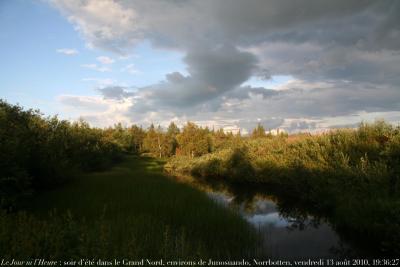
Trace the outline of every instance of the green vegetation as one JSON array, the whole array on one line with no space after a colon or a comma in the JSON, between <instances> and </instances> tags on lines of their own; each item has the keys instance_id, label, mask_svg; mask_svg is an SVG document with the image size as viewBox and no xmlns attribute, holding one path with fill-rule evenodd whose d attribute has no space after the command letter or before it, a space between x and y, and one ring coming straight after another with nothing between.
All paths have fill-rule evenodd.
<instances>
[{"instance_id":1,"label":"green vegetation","mask_svg":"<svg viewBox=\"0 0 400 267\"><path fill-rule=\"evenodd\" d=\"M326 215L339 231L344 232L358 240L368 240L367 245L374 253L394 255L400 251L400 129L380 121L373 124L361 124L357 130L337 130L321 135L307 135L267 137L256 133L253 138L242 138L242 142L196 158L182 157L173 157L166 166L169 171L178 174L189 174L197 177L244 184L265 185L275 189L275 193L294 199L309 206L311 210Z\"/></svg>"},{"instance_id":2,"label":"green vegetation","mask_svg":"<svg viewBox=\"0 0 400 267\"><path fill-rule=\"evenodd\" d=\"M361 124L357 130L348 129L336 130L320 135L301 134L288 136L266 134L263 126L259 124L250 137L203 128L189 122L181 130L172 122L166 131L152 125L146 130L136 125L127 128L119 124L107 129L92 128L83 121L72 123L54 117L45 118L37 111L27 110L0 101L0 207L4 209L0 217L0 249L9 257L49 256L53 258L90 256L175 257L193 258L199 256L242 257L255 250L256 240L252 231L242 219L218 206L201 193L184 185L176 183L162 175L162 163L154 159L142 158L133 155L147 154L157 158L169 158L164 168L175 175L187 175L241 185L266 186L280 197L289 198L328 219L340 233L359 241L376 255L397 255L400 251L400 128L379 121L373 124ZM111 170L108 169L124 158L128 159Z\"/></svg>"},{"instance_id":3,"label":"green vegetation","mask_svg":"<svg viewBox=\"0 0 400 267\"><path fill-rule=\"evenodd\" d=\"M0 100L0 207L11 209L18 199L29 194L34 190L40 190L64 182L78 170L88 170L105 168L120 158L120 148L111 140L107 136L105 131L98 129L90 128L88 124L84 122L71 123L59 120L55 117L51 118L43 118L38 111L24 111L20 106L12 106Z\"/></svg>"},{"instance_id":4,"label":"green vegetation","mask_svg":"<svg viewBox=\"0 0 400 267\"><path fill-rule=\"evenodd\" d=\"M202 193L186 185L178 183L163 175L163 162L148 158L142 158L132 155L144 152L154 153L161 157L174 154L177 146L176 137L180 130L172 123L166 134L152 126L147 132L137 126L127 128L119 124L107 129L92 128L83 121L72 123L54 118L44 118L38 111L26 110L0 101L0 196L1 200L0 221L0 250L3 258L20 260L32 258L60 259L101 258L131 258L196 259L200 257L237 258L254 255L256 248L255 232L240 216L219 206ZM122 163L109 170L118 161ZM92 172L99 169L103 172Z\"/></svg>"},{"instance_id":5,"label":"green vegetation","mask_svg":"<svg viewBox=\"0 0 400 267\"><path fill-rule=\"evenodd\" d=\"M0 214L0 250L3 258L25 259L29 258L74 259L89 257L108 259L115 257L135 259L146 258L197 259L201 257L228 258L239 258L248 256L255 251L255 234L249 225L239 216L217 205L204 194L186 185L178 183L162 175L163 163L154 159L129 156L121 163L109 171L93 173L78 176L65 186L41 194L23 205L26 212L11 214Z\"/></svg>"}]
</instances>

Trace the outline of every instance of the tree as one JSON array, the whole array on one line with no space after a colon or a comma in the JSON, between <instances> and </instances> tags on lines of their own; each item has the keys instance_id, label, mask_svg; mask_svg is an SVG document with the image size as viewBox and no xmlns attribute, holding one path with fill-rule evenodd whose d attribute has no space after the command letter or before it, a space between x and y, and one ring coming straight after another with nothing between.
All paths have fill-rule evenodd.
<instances>
[{"instance_id":1,"label":"tree","mask_svg":"<svg viewBox=\"0 0 400 267\"><path fill-rule=\"evenodd\" d=\"M158 150L158 138L157 133L153 124L151 124L147 131L147 132L143 141L144 150L152 154L157 154Z\"/></svg>"},{"instance_id":2,"label":"tree","mask_svg":"<svg viewBox=\"0 0 400 267\"><path fill-rule=\"evenodd\" d=\"M209 140L208 136L207 131L199 127L195 124L189 121L184 127L182 132L177 137L178 144L182 152L186 155L191 157L200 156L209 152Z\"/></svg>"},{"instance_id":3,"label":"tree","mask_svg":"<svg viewBox=\"0 0 400 267\"><path fill-rule=\"evenodd\" d=\"M138 154L142 152L143 148L143 141L145 137L146 134L144 130L136 125L132 125L129 129L130 136L131 142L132 152L136 153Z\"/></svg>"},{"instance_id":4,"label":"tree","mask_svg":"<svg viewBox=\"0 0 400 267\"><path fill-rule=\"evenodd\" d=\"M263 127L259 122L257 126L253 131L251 137L254 138L259 138L266 137L266 135L264 127Z\"/></svg>"},{"instance_id":5,"label":"tree","mask_svg":"<svg viewBox=\"0 0 400 267\"><path fill-rule=\"evenodd\" d=\"M211 150L215 151L219 149L224 147L226 144L228 140L228 136L227 136L222 128L220 128L220 129L214 132L212 132L212 139L213 149Z\"/></svg>"},{"instance_id":6,"label":"tree","mask_svg":"<svg viewBox=\"0 0 400 267\"><path fill-rule=\"evenodd\" d=\"M163 131L160 125L156 129L152 123L150 127L149 127L143 142L144 149L151 154L160 158L164 156L170 156L170 150L171 150L167 136Z\"/></svg>"},{"instance_id":7,"label":"tree","mask_svg":"<svg viewBox=\"0 0 400 267\"><path fill-rule=\"evenodd\" d=\"M172 121L168 127L166 136L167 140L167 147L168 145L167 152L168 156L175 155L176 153L176 149L178 145L178 142L176 138L180 131L179 129L174 122L173 123Z\"/></svg>"}]
</instances>

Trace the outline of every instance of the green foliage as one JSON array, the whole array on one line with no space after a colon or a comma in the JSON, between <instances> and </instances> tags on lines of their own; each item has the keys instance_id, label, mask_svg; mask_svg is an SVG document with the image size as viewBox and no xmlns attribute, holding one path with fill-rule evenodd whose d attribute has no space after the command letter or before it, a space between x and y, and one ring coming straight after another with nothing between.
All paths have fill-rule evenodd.
<instances>
[{"instance_id":1,"label":"green foliage","mask_svg":"<svg viewBox=\"0 0 400 267\"><path fill-rule=\"evenodd\" d=\"M174 122L171 122L167 130L166 136L167 138L167 150L166 154L169 156L175 155L176 154L176 150L178 146L177 136L180 132L179 128L178 128Z\"/></svg>"},{"instance_id":2,"label":"green foliage","mask_svg":"<svg viewBox=\"0 0 400 267\"><path fill-rule=\"evenodd\" d=\"M145 135L143 142L144 151L148 153L153 156L161 158L164 157L169 157L175 154L176 149L178 145L176 140L176 136L179 132L179 130L175 124L171 123L166 133L162 129L160 125L156 130L153 124L149 127Z\"/></svg>"},{"instance_id":3,"label":"green foliage","mask_svg":"<svg viewBox=\"0 0 400 267\"><path fill-rule=\"evenodd\" d=\"M253 130L251 137L254 138L259 138L266 137L265 129L264 128L260 123L258 123L256 128L254 129Z\"/></svg>"},{"instance_id":4,"label":"green foliage","mask_svg":"<svg viewBox=\"0 0 400 267\"><path fill-rule=\"evenodd\" d=\"M355 235L372 240L380 252L392 254L400 250L400 236L394 233L400 232L400 217L393 210L400 210L400 128L387 124L382 121L378 121L373 124L362 123L357 130L346 129L333 131L320 135L279 136L268 138L242 138L242 145L235 148L222 146L214 152L195 159L174 157L166 165L169 171L213 179L223 179L230 182L239 183L260 183L267 184L280 189L281 193L294 197L326 215L340 229L345 229ZM265 130L259 125L253 133L251 137L262 137Z\"/></svg>"},{"instance_id":5,"label":"green foliage","mask_svg":"<svg viewBox=\"0 0 400 267\"><path fill-rule=\"evenodd\" d=\"M107 138L108 141L115 144L125 152L133 154L140 154L143 149L143 141L145 137L145 131L141 128L135 125L133 125L129 128L124 127L119 123L112 128L104 129L104 134Z\"/></svg>"},{"instance_id":6,"label":"green foliage","mask_svg":"<svg viewBox=\"0 0 400 267\"><path fill-rule=\"evenodd\" d=\"M122 149L113 141L109 139L104 131L100 129L90 128L88 124L82 121L74 123L60 120L56 117L43 118L38 111L29 110L25 111L21 107L10 105L0 99L0 206L11 208L17 199L31 193L33 189L38 190L50 187L63 182L71 177L73 173L79 170L88 170L105 168L120 158Z\"/></svg>"},{"instance_id":7,"label":"green foliage","mask_svg":"<svg viewBox=\"0 0 400 267\"><path fill-rule=\"evenodd\" d=\"M202 128L189 121L181 130L172 122L166 132L151 125L147 131L135 125L128 128L119 124L107 129L92 128L84 120L73 123L53 117L45 118L37 111L23 109L0 100L0 206L12 211L16 202L35 191L53 187L71 178L79 171L102 170L119 160L123 153L138 154L145 152L157 157L171 157L165 167L172 172L238 183L266 184L283 190L279 193L289 195L321 212L329 218L335 227L373 241L379 251L389 254L399 253L400 249L400 212L400 128L381 121L371 124L362 123L357 130L337 130L321 135L300 134L292 136L283 135L266 137L265 130L259 123L250 138ZM72 242L84 242L79 251L69 252L55 240L60 252L53 252L81 255L90 255L89 244L102 243L105 247L98 250L110 251L106 243L93 236L107 228L94 226L92 237L78 237L88 232L90 227L76 222L74 217L59 217L49 224L26 215L16 215L14 219L2 215L0 219L0 250L7 245L22 242L23 235L33 239L25 244L32 247L33 255L43 255L37 244L45 242L52 231L59 231L58 224L73 229ZM169 231L167 226L172 225L170 221L164 223L157 235L166 237L164 241L157 239L158 244L172 243L170 236L175 235L184 240L187 232L180 237L179 226ZM7 229L15 224L39 232L45 229L43 236L23 233L13 239ZM169 245L164 248L158 246L151 248L170 255ZM203 248L189 247L190 251ZM210 246L207 240L202 246ZM174 214L183 218L184 214ZM154 194L153 198L157 199L159 195ZM143 188L138 183L136 188ZM136 246L135 240L130 245ZM111 189L108 182L107 190Z\"/></svg>"},{"instance_id":8,"label":"green foliage","mask_svg":"<svg viewBox=\"0 0 400 267\"><path fill-rule=\"evenodd\" d=\"M184 127L181 133L177 135L177 139L179 146L179 148L182 154L193 158L199 156L206 154L210 151L210 140L208 135L209 131L207 129L203 129L199 127L194 123L188 122Z\"/></svg>"}]
</instances>

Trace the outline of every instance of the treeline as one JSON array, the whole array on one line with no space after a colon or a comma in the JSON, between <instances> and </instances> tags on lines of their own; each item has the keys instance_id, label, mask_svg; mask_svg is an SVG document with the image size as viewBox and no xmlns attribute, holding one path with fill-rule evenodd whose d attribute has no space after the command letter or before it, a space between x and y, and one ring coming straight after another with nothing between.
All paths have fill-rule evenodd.
<instances>
[{"instance_id":1,"label":"treeline","mask_svg":"<svg viewBox=\"0 0 400 267\"><path fill-rule=\"evenodd\" d=\"M53 117L44 118L39 111L22 109L19 105L11 105L1 100L0 102L0 207L7 208L12 208L18 198L28 195L37 190L45 189L64 182L73 176L76 171L97 170L104 169L120 159L123 151L134 150L135 144L132 139L127 140L125 132L121 127L117 127L104 130L90 127L83 121L73 123Z\"/></svg>"},{"instance_id":2,"label":"treeline","mask_svg":"<svg viewBox=\"0 0 400 267\"><path fill-rule=\"evenodd\" d=\"M139 154L146 153L156 157L169 157L175 155L186 155L192 157L200 156L228 146L239 139L231 134L227 135L221 130L215 132L189 122L181 131L173 122L165 132L159 125L156 129L153 124L147 129L134 125L125 128L120 124L104 129L90 127L85 121L71 122L53 117L45 117L37 110L25 110L17 105L12 105L0 99L0 207L11 208L19 198L29 195L33 192L51 187L64 182L73 176L78 171L102 170L107 168L120 159L124 153Z\"/></svg>"},{"instance_id":3,"label":"treeline","mask_svg":"<svg viewBox=\"0 0 400 267\"><path fill-rule=\"evenodd\" d=\"M236 135L231 132L225 133L223 129L214 130L207 127L201 127L192 122L187 122L180 130L174 122L171 122L166 130L159 126L155 127L152 123L147 130L136 131L130 138L137 141L139 150L138 153L147 153L155 157L166 158L174 156L186 156L192 158L198 157L210 153L227 148L235 147L243 143L243 141L249 138L253 139L262 138L272 139L274 136L266 131L262 125L258 124L249 137L245 137L241 136L240 130ZM284 132L276 136L280 138L288 138L287 134Z\"/></svg>"},{"instance_id":4,"label":"treeline","mask_svg":"<svg viewBox=\"0 0 400 267\"><path fill-rule=\"evenodd\" d=\"M156 129L153 124L145 132L143 136L143 144L141 152L144 153L148 153L156 157L170 157L175 155L180 156L187 156L192 158L201 156L214 151L231 146L234 143L239 143L241 140L240 134L234 135L230 133L226 135L222 129L216 131L211 130L207 127L203 128L191 122L189 122L180 130L172 121L165 132L159 125Z\"/></svg>"},{"instance_id":5,"label":"treeline","mask_svg":"<svg viewBox=\"0 0 400 267\"><path fill-rule=\"evenodd\" d=\"M400 126L396 127L381 121L371 124L362 123L358 129L348 129L336 130L320 135L311 135L307 134L285 137L276 137L242 138L242 143L236 146L231 146L196 158L174 157L166 165L167 170L180 174L189 174L197 177L237 183L244 183L256 185L266 185L275 189L275 193L289 197L308 206L313 210L328 217L338 229L358 239L371 241L363 244L373 248L373 253L384 253L393 255L400 252Z\"/></svg>"}]
</instances>

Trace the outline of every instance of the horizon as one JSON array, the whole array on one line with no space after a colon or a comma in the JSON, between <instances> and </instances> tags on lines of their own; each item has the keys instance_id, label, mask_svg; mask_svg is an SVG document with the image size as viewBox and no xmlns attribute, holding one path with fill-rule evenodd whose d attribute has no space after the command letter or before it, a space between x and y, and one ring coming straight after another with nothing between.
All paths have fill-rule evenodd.
<instances>
[{"instance_id":1,"label":"horizon","mask_svg":"<svg viewBox=\"0 0 400 267\"><path fill-rule=\"evenodd\" d=\"M47 116L58 115L62 119L73 121L82 118L93 126L103 128L119 123L126 125L142 125L145 129L153 122L165 127L172 121L180 127L188 121L210 128L239 129L242 134L249 133L260 123L265 129L282 129L290 133L323 131L339 128L355 128L362 122L374 122L377 118L398 126L400 119L400 25L399 21L400 3L396 1L340 1L330 2L308 1L264 1L232 2L228 5L223 1L90 1L17 0L0 2L0 55L3 59L0 80L0 98L12 104L19 104L26 109L38 109Z\"/></svg>"}]
</instances>

